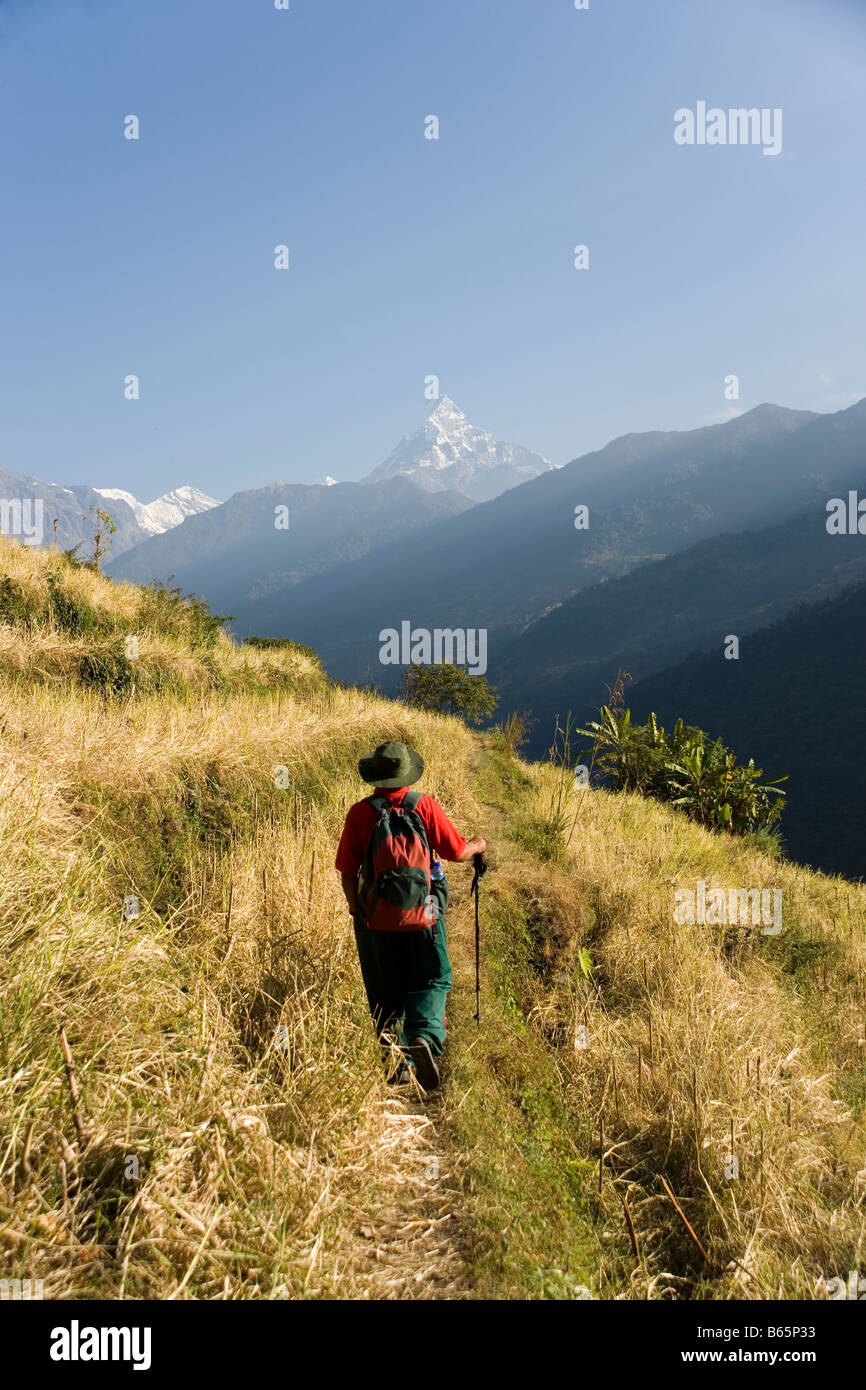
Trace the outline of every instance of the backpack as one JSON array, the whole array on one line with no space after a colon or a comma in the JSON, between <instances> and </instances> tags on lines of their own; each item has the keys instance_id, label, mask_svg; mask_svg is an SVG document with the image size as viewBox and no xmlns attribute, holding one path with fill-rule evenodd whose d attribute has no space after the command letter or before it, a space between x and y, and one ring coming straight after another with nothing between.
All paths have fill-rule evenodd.
<instances>
[{"instance_id":1,"label":"backpack","mask_svg":"<svg viewBox=\"0 0 866 1390\"><path fill-rule=\"evenodd\" d=\"M430 874L431 854L424 823L416 809L421 796L419 792L408 792L399 805L374 794L366 799L378 814L362 867L359 903L367 928L384 931L418 931L432 928L438 916L437 900L432 896Z\"/></svg>"}]
</instances>

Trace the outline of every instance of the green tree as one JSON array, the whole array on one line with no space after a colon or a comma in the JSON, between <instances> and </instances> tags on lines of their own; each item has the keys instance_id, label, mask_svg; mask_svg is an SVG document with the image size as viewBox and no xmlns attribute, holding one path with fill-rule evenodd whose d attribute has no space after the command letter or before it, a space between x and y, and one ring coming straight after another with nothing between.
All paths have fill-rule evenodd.
<instances>
[{"instance_id":1,"label":"green tree","mask_svg":"<svg viewBox=\"0 0 866 1390\"><path fill-rule=\"evenodd\" d=\"M428 666L413 664L409 666L404 677L402 693L407 702L421 708L460 716L469 724L478 724L491 715L498 702L495 692L484 677L469 674L465 669L452 664L442 663Z\"/></svg>"},{"instance_id":2,"label":"green tree","mask_svg":"<svg viewBox=\"0 0 866 1390\"><path fill-rule=\"evenodd\" d=\"M93 523L93 552L89 563L93 569L99 571L101 559L107 554L110 548L110 536L116 534L117 529L110 514L106 511L96 506L90 506L88 515L82 513L82 519L86 521L92 517Z\"/></svg>"}]
</instances>

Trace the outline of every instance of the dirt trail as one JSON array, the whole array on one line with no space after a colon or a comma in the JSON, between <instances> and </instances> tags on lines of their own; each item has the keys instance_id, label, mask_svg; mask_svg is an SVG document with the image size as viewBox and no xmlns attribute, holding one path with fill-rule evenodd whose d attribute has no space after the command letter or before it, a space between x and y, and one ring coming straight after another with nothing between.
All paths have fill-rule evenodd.
<instances>
[{"instance_id":1,"label":"dirt trail","mask_svg":"<svg viewBox=\"0 0 866 1390\"><path fill-rule=\"evenodd\" d=\"M445 1103L439 1094L425 1099L403 1087L381 1102L385 1130L389 1137L391 1161L401 1177L392 1185L392 1200L371 1219L364 1219L357 1229L359 1249L353 1253L369 1299L463 1299L472 1297L465 1253L468 1242L468 1218L462 1210L454 1157L442 1136ZM470 895L471 865L449 865L450 899L446 921L456 989L467 997L474 988L474 909ZM482 804L480 809L488 837L503 819L497 808ZM475 751L466 768L471 780L480 760L480 750ZM448 1047L465 1046L470 1039L456 1035L451 1036Z\"/></svg>"},{"instance_id":2,"label":"dirt trail","mask_svg":"<svg viewBox=\"0 0 866 1390\"><path fill-rule=\"evenodd\" d=\"M383 1100L384 1127L391 1140L391 1158L401 1177L393 1186L393 1201L357 1228L362 1248L355 1257L368 1285L366 1296L372 1299L471 1299L466 1256L469 1219L462 1210L454 1157L442 1136L445 1102L439 1093L426 1098L406 1086ZM446 921L456 989L466 996L474 987L474 915L469 890L471 866L449 866L450 899ZM467 1039L451 1035L448 1048L464 1046Z\"/></svg>"},{"instance_id":3,"label":"dirt trail","mask_svg":"<svg viewBox=\"0 0 866 1390\"><path fill-rule=\"evenodd\" d=\"M391 1158L400 1175L391 1186L391 1199L372 1220L358 1226L354 1276L363 1278L368 1299L460 1299L466 1297L465 1284L466 1267L462 1252L464 1219L460 1211L460 1197L452 1160L436 1131L442 1101L407 1098L396 1094L382 1102L385 1129L392 1147Z\"/></svg>"}]
</instances>

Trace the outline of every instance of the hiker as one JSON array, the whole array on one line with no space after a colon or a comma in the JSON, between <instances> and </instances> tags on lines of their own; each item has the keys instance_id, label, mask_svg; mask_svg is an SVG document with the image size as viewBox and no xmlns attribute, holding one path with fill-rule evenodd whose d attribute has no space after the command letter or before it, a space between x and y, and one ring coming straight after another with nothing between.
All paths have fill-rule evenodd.
<instances>
[{"instance_id":1,"label":"hiker","mask_svg":"<svg viewBox=\"0 0 866 1390\"><path fill-rule=\"evenodd\" d=\"M435 861L466 862L486 850L484 838L464 839L432 796L408 790L422 777L424 766L422 757L402 742L386 742L358 762L360 777L374 788L371 796L354 804L348 811L335 862L354 927L363 981L380 1042L387 1047L386 1031L395 1033L406 1061L390 1080L408 1081L410 1065L425 1092L437 1088L440 1079L437 1058L442 1054L446 1036L445 1007L452 980L444 923L448 894L447 880Z\"/></svg>"}]
</instances>

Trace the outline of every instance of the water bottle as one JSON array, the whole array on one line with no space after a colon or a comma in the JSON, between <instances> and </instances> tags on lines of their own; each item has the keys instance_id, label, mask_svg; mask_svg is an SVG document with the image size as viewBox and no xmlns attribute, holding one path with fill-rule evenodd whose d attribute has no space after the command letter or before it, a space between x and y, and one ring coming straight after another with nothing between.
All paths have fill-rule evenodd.
<instances>
[{"instance_id":1,"label":"water bottle","mask_svg":"<svg viewBox=\"0 0 866 1390\"><path fill-rule=\"evenodd\" d=\"M448 887L446 875L439 860L435 859L431 862L430 876L431 884L430 903L433 925L433 937L434 941L438 940L438 923L442 921L448 898Z\"/></svg>"}]
</instances>

